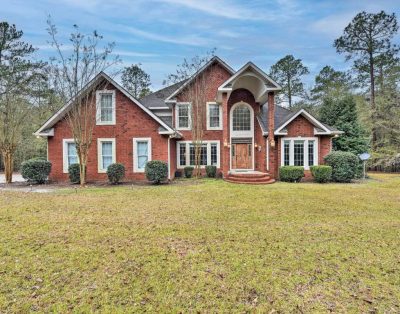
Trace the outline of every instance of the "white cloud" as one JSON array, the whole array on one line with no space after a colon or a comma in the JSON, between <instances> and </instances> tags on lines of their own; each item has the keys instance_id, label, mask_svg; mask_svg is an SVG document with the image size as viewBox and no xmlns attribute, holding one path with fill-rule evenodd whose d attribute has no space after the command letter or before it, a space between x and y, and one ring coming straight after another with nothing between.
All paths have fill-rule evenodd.
<instances>
[{"instance_id":1,"label":"white cloud","mask_svg":"<svg viewBox=\"0 0 400 314\"><path fill-rule=\"evenodd\" d=\"M344 29L351 21L354 16L354 13L346 13L340 14L330 15L318 20L311 24L311 31L322 34L327 35L331 38L335 38L341 35Z\"/></svg>"}]
</instances>

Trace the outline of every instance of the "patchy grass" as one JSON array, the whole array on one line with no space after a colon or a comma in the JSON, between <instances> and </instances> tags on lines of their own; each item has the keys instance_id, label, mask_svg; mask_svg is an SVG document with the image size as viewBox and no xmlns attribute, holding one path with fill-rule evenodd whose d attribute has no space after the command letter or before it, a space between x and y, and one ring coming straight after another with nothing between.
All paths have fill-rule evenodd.
<instances>
[{"instance_id":1,"label":"patchy grass","mask_svg":"<svg viewBox=\"0 0 400 314\"><path fill-rule=\"evenodd\" d=\"M222 181L206 180L199 184L176 184L168 186L93 188L76 191L68 190L47 194L0 192L0 312L50 311L55 312L198 312L266 312L274 310L284 312L400 312L400 176L375 174L369 182L360 184L290 184L280 183L264 186L233 185Z\"/></svg>"}]
</instances>

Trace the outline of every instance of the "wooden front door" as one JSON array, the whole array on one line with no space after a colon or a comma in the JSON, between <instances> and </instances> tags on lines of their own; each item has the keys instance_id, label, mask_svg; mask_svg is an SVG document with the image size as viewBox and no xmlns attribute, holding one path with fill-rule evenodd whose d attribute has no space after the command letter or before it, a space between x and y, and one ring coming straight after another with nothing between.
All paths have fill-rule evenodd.
<instances>
[{"instance_id":1,"label":"wooden front door","mask_svg":"<svg viewBox=\"0 0 400 314\"><path fill-rule=\"evenodd\" d=\"M232 144L232 169L252 169L252 144L246 144Z\"/></svg>"}]
</instances>

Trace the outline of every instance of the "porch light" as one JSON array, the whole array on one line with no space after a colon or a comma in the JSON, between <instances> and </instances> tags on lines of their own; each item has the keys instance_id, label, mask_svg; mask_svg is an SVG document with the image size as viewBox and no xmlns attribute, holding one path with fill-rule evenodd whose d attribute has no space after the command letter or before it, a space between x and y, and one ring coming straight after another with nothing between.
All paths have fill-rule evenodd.
<instances>
[{"instance_id":1,"label":"porch light","mask_svg":"<svg viewBox=\"0 0 400 314\"><path fill-rule=\"evenodd\" d=\"M275 142L273 138L270 142L270 145L272 148L275 147Z\"/></svg>"}]
</instances>

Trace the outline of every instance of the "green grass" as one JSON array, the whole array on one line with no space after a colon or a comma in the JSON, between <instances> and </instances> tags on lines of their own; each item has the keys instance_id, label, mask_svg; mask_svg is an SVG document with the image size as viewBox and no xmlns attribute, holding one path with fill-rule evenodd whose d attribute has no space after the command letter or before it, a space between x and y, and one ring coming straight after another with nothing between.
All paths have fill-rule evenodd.
<instances>
[{"instance_id":1,"label":"green grass","mask_svg":"<svg viewBox=\"0 0 400 314\"><path fill-rule=\"evenodd\" d=\"M268 312L273 310L283 312L400 312L400 175L373 175L373 180L360 184L298 184L280 183L264 186L234 185L218 180L187 181L166 186L91 188L75 191L70 189L48 194L7 192L0 192L0 312L92 312Z\"/></svg>"}]
</instances>

